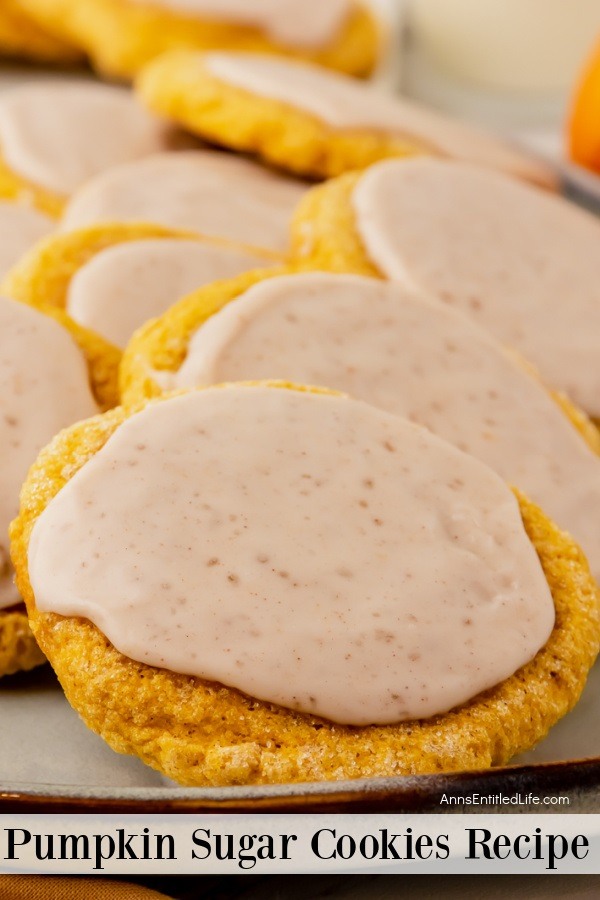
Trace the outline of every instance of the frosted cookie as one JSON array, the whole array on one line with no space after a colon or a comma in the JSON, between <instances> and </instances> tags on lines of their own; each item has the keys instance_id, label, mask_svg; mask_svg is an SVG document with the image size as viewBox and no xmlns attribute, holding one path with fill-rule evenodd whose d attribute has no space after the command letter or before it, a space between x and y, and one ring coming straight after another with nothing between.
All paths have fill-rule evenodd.
<instances>
[{"instance_id":1,"label":"frosted cookie","mask_svg":"<svg viewBox=\"0 0 600 900\"><path fill-rule=\"evenodd\" d=\"M0 279L2 279L24 254L36 243L51 232L55 227L54 220L34 209L6 202L0 201Z\"/></svg>"},{"instance_id":2,"label":"frosted cookie","mask_svg":"<svg viewBox=\"0 0 600 900\"><path fill-rule=\"evenodd\" d=\"M26 201L51 215L58 216L68 196L95 175L116 164L136 160L169 147L175 134L168 125L144 111L127 92L120 88L90 83L67 83L57 82L32 83L0 94L0 198Z\"/></svg>"},{"instance_id":3,"label":"frosted cookie","mask_svg":"<svg viewBox=\"0 0 600 900\"><path fill-rule=\"evenodd\" d=\"M37 24L33 19L24 13L19 0L3 0L0 9L0 56L5 56L45 63L60 63L71 64L82 60L82 53L65 42L54 37Z\"/></svg>"},{"instance_id":4,"label":"frosted cookie","mask_svg":"<svg viewBox=\"0 0 600 900\"><path fill-rule=\"evenodd\" d=\"M123 400L131 405L166 391L237 381L277 378L303 383L326 385L416 422L482 460L509 483L518 485L562 527L569 530L586 551L594 574L600 581L600 524L595 512L600 506L600 435L581 413L559 404L521 362L463 316L442 305L416 296L399 285L353 276L312 273L268 278L255 273L196 292L138 333L125 354L121 370Z\"/></svg>"},{"instance_id":5,"label":"frosted cookie","mask_svg":"<svg viewBox=\"0 0 600 900\"><path fill-rule=\"evenodd\" d=\"M361 174L352 174L315 189L299 207L294 224L294 254L311 267L373 275L398 281L439 300L472 317L504 343L517 349L538 368L548 386L565 391L589 416L600 418L600 227L597 218L559 197L469 165L421 159L380 163Z\"/></svg>"},{"instance_id":6,"label":"frosted cookie","mask_svg":"<svg viewBox=\"0 0 600 900\"><path fill-rule=\"evenodd\" d=\"M597 596L582 553L534 506L515 495L489 468L407 421L340 395L263 385L207 389L167 398L131 414L118 410L64 432L39 458L23 491L21 512L12 529L13 556L35 636L53 665L69 699L86 722L120 752L134 753L175 780L192 785L307 781L468 769L500 764L536 742L576 702L599 645Z\"/></svg>"},{"instance_id":7,"label":"frosted cookie","mask_svg":"<svg viewBox=\"0 0 600 900\"><path fill-rule=\"evenodd\" d=\"M10 562L8 532L10 522L18 511L20 487L40 450L61 429L98 412L99 406L90 383L93 370L88 371L85 357L73 336L58 320L12 300L0 298L0 445L2 449L2 465L0 469L0 676L39 665L44 659L28 629L26 613L13 579L14 573Z\"/></svg>"},{"instance_id":8,"label":"frosted cookie","mask_svg":"<svg viewBox=\"0 0 600 900\"><path fill-rule=\"evenodd\" d=\"M181 47L199 50L225 48L303 57L333 68L357 75L367 75L377 63L381 47L381 26L368 4L357 0L215 0L19 0L20 5L51 31L86 51L97 68L109 75L128 78L136 74L142 66L163 52Z\"/></svg>"},{"instance_id":9,"label":"frosted cookie","mask_svg":"<svg viewBox=\"0 0 600 900\"><path fill-rule=\"evenodd\" d=\"M360 169L386 157L428 154L466 160L547 186L555 186L556 176L545 164L481 131L398 97L392 97L344 76L314 66L250 54L225 52L204 54L182 51L164 55L142 72L137 85L140 97L149 107L208 140L236 150L253 153L285 169L306 176L331 177L353 169Z\"/></svg>"},{"instance_id":10,"label":"frosted cookie","mask_svg":"<svg viewBox=\"0 0 600 900\"><path fill-rule=\"evenodd\" d=\"M274 265L271 255L227 243L200 238L191 233L150 225L116 224L98 225L55 236L34 248L9 274L3 288L12 297L35 306L51 306L67 312L74 321L98 335L112 347L123 348L140 325L166 311L173 303L200 286L254 269Z\"/></svg>"},{"instance_id":11,"label":"frosted cookie","mask_svg":"<svg viewBox=\"0 0 600 900\"><path fill-rule=\"evenodd\" d=\"M210 151L188 151L175 154L160 154L135 163L116 167L93 180L74 196L66 208L61 225L62 230L73 230L100 222L154 222L167 227L181 229L282 253L289 249L289 224L293 210L306 192L306 185L283 177L251 162L234 156Z\"/></svg>"}]
</instances>

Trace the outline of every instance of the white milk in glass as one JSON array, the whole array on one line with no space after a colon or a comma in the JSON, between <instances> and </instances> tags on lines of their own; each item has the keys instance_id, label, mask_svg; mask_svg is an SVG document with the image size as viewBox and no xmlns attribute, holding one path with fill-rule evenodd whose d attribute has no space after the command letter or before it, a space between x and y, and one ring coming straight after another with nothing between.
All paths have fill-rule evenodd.
<instances>
[{"instance_id":1,"label":"white milk in glass","mask_svg":"<svg viewBox=\"0 0 600 900\"><path fill-rule=\"evenodd\" d=\"M452 76L473 82L481 87L512 91L547 92L565 90L571 85L587 52L600 34L600 0L412 0L410 11L413 34L420 53L434 66Z\"/></svg>"}]
</instances>

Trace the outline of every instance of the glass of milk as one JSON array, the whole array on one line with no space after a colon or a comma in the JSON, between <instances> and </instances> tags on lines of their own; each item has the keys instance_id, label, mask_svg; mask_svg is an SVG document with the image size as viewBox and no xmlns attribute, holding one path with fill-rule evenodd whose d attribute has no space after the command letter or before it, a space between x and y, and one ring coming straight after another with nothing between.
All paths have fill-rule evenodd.
<instances>
[{"instance_id":1,"label":"glass of milk","mask_svg":"<svg viewBox=\"0 0 600 900\"><path fill-rule=\"evenodd\" d=\"M486 118L483 103L492 104L488 112L497 119L502 112L519 116L520 107L525 118L531 119L532 110L541 119L562 115L565 101L586 55L600 32L600 0L410 0L409 19L412 39L408 83L410 92L438 105L469 115L480 113L479 118Z\"/></svg>"}]
</instances>

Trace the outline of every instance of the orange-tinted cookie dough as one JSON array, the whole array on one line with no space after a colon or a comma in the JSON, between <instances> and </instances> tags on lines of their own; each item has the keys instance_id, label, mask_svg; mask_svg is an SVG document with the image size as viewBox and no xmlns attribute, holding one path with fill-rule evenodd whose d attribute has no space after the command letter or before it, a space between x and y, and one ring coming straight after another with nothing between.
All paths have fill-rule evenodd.
<instances>
[{"instance_id":1,"label":"orange-tinted cookie dough","mask_svg":"<svg viewBox=\"0 0 600 900\"><path fill-rule=\"evenodd\" d=\"M491 135L396 96L392 96L320 67L251 54L222 52L205 54L182 51L163 55L140 74L137 86L141 99L153 110L166 116L200 136L231 149L256 154L268 162L303 176L325 178L365 167L387 157L401 157L425 154L471 161L547 187L556 187L556 174L543 162Z\"/></svg>"},{"instance_id":2,"label":"orange-tinted cookie dough","mask_svg":"<svg viewBox=\"0 0 600 900\"><path fill-rule=\"evenodd\" d=\"M81 53L69 44L55 37L46 31L24 12L19 0L2 0L0 11L0 56L29 60L42 63L63 64L71 64L81 61L83 57Z\"/></svg>"},{"instance_id":3,"label":"orange-tinted cookie dough","mask_svg":"<svg viewBox=\"0 0 600 900\"><path fill-rule=\"evenodd\" d=\"M37 307L52 307L68 314L78 326L94 333L117 358L136 328L165 310L194 287L261 266L269 265L275 261L270 255L227 242L202 238L192 233L149 224L115 224L88 227L57 235L39 244L10 271L4 282L4 290L8 295Z\"/></svg>"},{"instance_id":4,"label":"orange-tinted cookie dough","mask_svg":"<svg viewBox=\"0 0 600 900\"><path fill-rule=\"evenodd\" d=\"M130 79L147 63L164 52L178 48L205 50L226 48L303 57L329 67L357 75L366 75L376 66L381 52L382 26L369 6L361 0L226 0L187 0L181 3L170 0L17 0L19 5L51 32L85 51L99 70L111 76Z\"/></svg>"},{"instance_id":5,"label":"orange-tinted cookie dough","mask_svg":"<svg viewBox=\"0 0 600 900\"><path fill-rule=\"evenodd\" d=\"M313 268L365 274L395 280L467 314L507 346L513 346L537 367L548 386L563 391L593 418L600 418L600 259L596 250L600 239L600 223L593 215L557 196L473 166L430 159L382 162L359 174L349 174L313 190L300 205L293 223L293 253L298 263Z\"/></svg>"},{"instance_id":6,"label":"orange-tinted cookie dough","mask_svg":"<svg viewBox=\"0 0 600 900\"><path fill-rule=\"evenodd\" d=\"M449 771L501 764L515 753L535 743L576 701L598 649L598 609L596 591L579 549L523 497L519 509L508 491L491 471L413 426L388 416L393 434L413 429L414 441L434 442L440 455L485 473L503 495L502 509L509 512L511 539L535 549L554 602L555 621L546 645L514 674L450 712L425 719L382 725L348 726L256 698L225 684L134 661L118 651L96 625L77 615L63 616L39 610L29 579L29 543L44 533L44 517L52 514L53 498L72 497L94 472L102 471L117 453L116 478L127 465L136 514L118 518L151 535L152 504L156 501L159 529L154 539L161 554L177 531L175 518L160 515L160 491L147 492L143 452L162 452L167 482L173 472L169 442L187 447L182 433L207 426L207 433L192 439L200 454L211 453L211 423L197 419L204 400L198 393L167 399L136 414L118 410L63 433L39 459L23 492L21 513L13 528L13 556L36 637L52 662L70 700L91 727L100 732L114 749L135 754L180 782L191 785L288 782ZM302 417L298 403L274 396L253 404L253 390L261 399L274 387L223 388L248 393L242 418L227 416L228 404L223 400L223 416L206 391L219 422L217 443L229 434L227 453L214 459L217 466L250 478L255 466L268 468L275 460L277 445L260 442L261 423L272 424L296 416L292 429L297 436L292 456L276 459L290 473L299 466L303 448ZM285 497L271 496L272 509L257 506L251 521L228 519L241 511L227 505L226 495L209 510L217 482L204 502L199 484L211 475L204 463L194 499L195 476L188 479L189 515L226 517L231 532L260 536L264 523L293 535L303 522L293 523ZM344 484L345 460L337 454L331 474L340 489L326 521L314 522L304 553L311 570L335 548L320 537L323 528L330 538L346 526L339 514L355 495ZM214 561L209 537L194 527L194 543L208 566L225 577L230 590L248 591L253 567L265 565L222 549L225 557ZM319 433L318 452L335 453L335 442L349 433L347 417L353 407L369 408L342 398L315 395L315 402L328 403L332 413L343 403L350 405L341 416L327 419L333 450ZM159 444L141 447L139 425L168 413L170 404L178 411L176 429L159 429ZM389 450L384 468L399 466L398 477L390 480L389 489L401 493L428 473L401 474L403 441L393 443L396 456ZM116 582L135 584L136 550L126 537L131 573L112 573L110 593L114 596ZM282 597L294 590L295 570L280 577ZM130 467L118 449L130 446L131 453L141 454L138 464ZM309 470L316 447L311 437L306 447ZM453 523L467 543L473 528ZM376 603L377 588L374 582L365 609ZM336 593L323 592L323 602L337 604ZM371 481L367 454L359 464ZM172 573L170 588L176 598L177 573ZM202 578L194 602L202 605ZM159 549L161 528L166 528L164 549ZM296 485L307 492L307 515L312 488ZM343 451L353 461L352 444ZM322 662L326 667L327 649L325 639ZM508 553L504 565L515 565ZM185 540L177 552L187 553ZM143 513L138 501L151 507ZM363 629L375 627L361 619Z\"/></svg>"}]
</instances>

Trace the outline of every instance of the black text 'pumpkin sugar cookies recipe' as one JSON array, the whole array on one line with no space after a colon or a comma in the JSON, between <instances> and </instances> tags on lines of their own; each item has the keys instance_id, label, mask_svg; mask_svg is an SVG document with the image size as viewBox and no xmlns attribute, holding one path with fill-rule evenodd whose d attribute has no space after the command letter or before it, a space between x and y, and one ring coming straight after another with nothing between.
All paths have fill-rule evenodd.
<instances>
[{"instance_id":1,"label":"black text 'pumpkin sugar cookies recipe'","mask_svg":"<svg viewBox=\"0 0 600 900\"><path fill-rule=\"evenodd\" d=\"M87 723L119 751L133 753L182 783L192 785L285 782L454 770L497 765L536 743L578 698L599 646L597 593L581 551L534 506L515 495L491 470L415 425L363 403L321 390L263 383L215 388L167 397L132 413L119 409L66 431L41 455L23 491L21 512L12 529L13 557L35 635L51 661L69 699Z\"/></svg>"}]
</instances>

